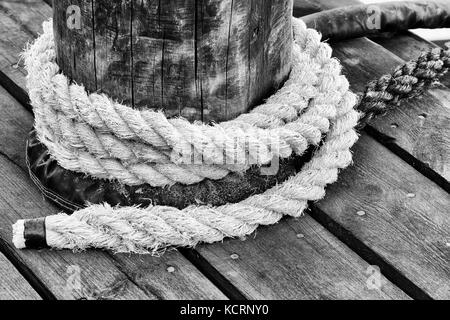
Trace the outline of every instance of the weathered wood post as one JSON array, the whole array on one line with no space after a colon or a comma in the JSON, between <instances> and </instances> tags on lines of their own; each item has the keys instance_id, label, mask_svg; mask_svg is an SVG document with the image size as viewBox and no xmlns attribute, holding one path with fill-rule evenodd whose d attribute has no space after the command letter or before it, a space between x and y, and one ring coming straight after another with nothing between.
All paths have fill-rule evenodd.
<instances>
[{"instance_id":1,"label":"weathered wood post","mask_svg":"<svg viewBox=\"0 0 450 320\"><path fill-rule=\"evenodd\" d=\"M231 119L246 111L266 97L284 81L289 74L292 41L291 20L293 0L286 0L56 0L54 4L54 25L58 63L64 73L77 83L82 83L89 92L99 91L136 108L151 108L164 110L167 116L181 115L191 120L218 121Z\"/></svg>"}]
</instances>

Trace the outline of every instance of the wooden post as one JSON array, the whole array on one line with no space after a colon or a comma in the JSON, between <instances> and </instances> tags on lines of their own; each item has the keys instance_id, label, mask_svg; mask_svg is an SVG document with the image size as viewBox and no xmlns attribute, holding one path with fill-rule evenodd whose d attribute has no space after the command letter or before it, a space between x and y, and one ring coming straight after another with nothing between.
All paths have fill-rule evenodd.
<instances>
[{"instance_id":1,"label":"wooden post","mask_svg":"<svg viewBox=\"0 0 450 320\"><path fill-rule=\"evenodd\" d=\"M77 83L82 83L89 92L99 91L136 108L163 109L167 116L183 116L191 120L220 121L232 119L260 102L282 84L289 74L292 43L291 21L293 0L286 0L56 0L54 4L54 25L58 63L64 73Z\"/></svg>"}]
</instances>

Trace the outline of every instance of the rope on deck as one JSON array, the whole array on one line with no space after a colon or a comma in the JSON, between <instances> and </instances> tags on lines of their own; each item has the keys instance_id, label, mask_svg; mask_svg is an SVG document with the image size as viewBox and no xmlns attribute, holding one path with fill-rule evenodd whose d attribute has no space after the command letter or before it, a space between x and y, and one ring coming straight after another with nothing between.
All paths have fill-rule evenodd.
<instances>
[{"instance_id":1,"label":"rope on deck","mask_svg":"<svg viewBox=\"0 0 450 320\"><path fill-rule=\"evenodd\" d=\"M341 73L341 66L331 55L331 48L321 41L318 31L307 28L304 22L294 17L294 46L293 69L289 80L267 103L234 120L216 125L191 124L181 119L166 119L162 113L136 110L119 104L100 94L88 95L82 86L71 84L59 71L55 58L51 22L44 23L44 33L27 51L25 60L28 71L28 85L35 114L38 137L61 166L69 170L80 171L98 178L116 179L125 184L147 183L158 186L171 184L175 181L191 184L206 178L219 179L232 171L245 171L249 166L266 164L274 157L287 157L293 154L301 155L310 144L319 146L312 158L295 176L261 194L252 196L238 203L214 207L205 205L191 206L181 210L173 207L162 206L113 208L107 204L93 205L69 215L63 213L34 220L19 220L13 227L13 243L19 248L47 245L59 249L83 250L91 247L107 249L118 252L154 253L172 246L194 246L201 242L210 243L220 241L227 237L243 237L255 231L258 226L276 224L284 215L299 217L307 207L308 201L315 201L324 197L326 185L336 181L339 170L348 166L352 160L351 148L358 138L355 128L361 115L354 109L358 99L349 89L349 83ZM448 70L449 52L433 51L370 84L360 99L360 107L365 113L363 123L406 98L414 95ZM180 154L185 148L196 150L213 164L200 166L190 165L182 166L170 160L169 153ZM250 158L237 166L222 164L229 146L233 155L244 148ZM272 148L271 136L279 137L279 150ZM251 144L234 143L235 138L243 138ZM247 151L250 144L256 151Z\"/></svg>"}]
</instances>

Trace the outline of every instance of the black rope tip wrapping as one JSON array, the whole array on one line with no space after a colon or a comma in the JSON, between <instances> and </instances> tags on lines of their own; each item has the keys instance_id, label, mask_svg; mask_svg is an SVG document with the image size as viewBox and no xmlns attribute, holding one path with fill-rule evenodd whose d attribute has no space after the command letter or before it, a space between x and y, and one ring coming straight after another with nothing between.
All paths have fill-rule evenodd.
<instances>
[{"instance_id":1,"label":"black rope tip wrapping","mask_svg":"<svg viewBox=\"0 0 450 320\"><path fill-rule=\"evenodd\" d=\"M26 248L33 249L37 249L48 248L47 240L46 239L46 235L45 218L38 218L36 219L24 220L24 230L23 235Z\"/></svg>"}]
</instances>

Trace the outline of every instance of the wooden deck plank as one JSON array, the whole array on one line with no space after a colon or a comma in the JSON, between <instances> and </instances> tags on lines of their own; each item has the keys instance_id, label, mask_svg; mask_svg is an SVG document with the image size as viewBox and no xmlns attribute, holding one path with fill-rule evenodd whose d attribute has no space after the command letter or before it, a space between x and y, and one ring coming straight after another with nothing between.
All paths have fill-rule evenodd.
<instances>
[{"instance_id":1,"label":"wooden deck plank","mask_svg":"<svg viewBox=\"0 0 450 320\"><path fill-rule=\"evenodd\" d=\"M450 115L449 111L450 105L450 90L445 89L433 89L426 92L423 96L403 102L396 110L378 118L372 122L371 126L384 135L388 139L420 161L427 165L448 181L450 177ZM349 79L352 89L357 92L362 92L368 81L388 73L396 66L401 65L404 61L379 45L367 39L355 39L333 45L335 57L339 58Z\"/></svg>"},{"instance_id":2,"label":"wooden deck plank","mask_svg":"<svg viewBox=\"0 0 450 320\"><path fill-rule=\"evenodd\" d=\"M41 297L39 295L23 277L18 271L2 253L0 253L0 300L41 300Z\"/></svg>"},{"instance_id":3,"label":"wooden deck plank","mask_svg":"<svg viewBox=\"0 0 450 320\"><path fill-rule=\"evenodd\" d=\"M162 299L198 299L202 298L225 299L224 295L186 259L176 251L172 251L165 254L162 258L143 256L138 258L127 255L118 255L111 257L104 253L97 253L99 259L106 259L111 266L111 270L129 278L130 282L136 284L142 297ZM36 0L32 4L33 9L26 15L21 14L25 9L23 1L14 1L14 5L3 3L8 6L7 16L0 10L0 20L7 29L1 30L10 30L7 35L0 37L0 54L7 58L0 61L9 61L0 65L0 70L9 77L21 88L25 90L25 72L22 65L17 66L15 62L26 42L30 41L40 31L26 32L34 26L41 26L43 21L47 19L51 11L47 4ZM28 132L32 126L33 120L32 115L28 112L2 90L0 90L0 94L4 97L1 101L3 106L1 110L3 120L0 120L0 126L2 130L0 141L0 152L26 171L23 149ZM56 213L54 206L46 205L48 209L38 215ZM175 267L175 272L168 272L168 267ZM98 285L107 284L107 277L103 282L99 281ZM152 270L152 274L145 274L144 270ZM26 178L28 184L35 189L31 184L30 179ZM5 240L10 241L10 235ZM24 213L23 217L30 217ZM43 201L41 196L38 201ZM95 264L90 268L95 269Z\"/></svg>"},{"instance_id":4,"label":"wooden deck plank","mask_svg":"<svg viewBox=\"0 0 450 320\"><path fill-rule=\"evenodd\" d=\"M429 41L412 32L408 31L393 33L386 33L370 37L370 39L393 53L397 56L406 61L416 59L421 52L429 51L429 50L440 47L437 43ZM441 83L449 88L450 80L450 74L448 73L441 79Z\"/></svg>"},{"instance_id":5,"label":"wooden deck plank","mask_svg":"<svg viewBox=\"0 0 450 320\"><path fill-rule=\"evenodd\" d=\"M26 73L23 67L23 61L20 61L20 54L28 43L34 39L38 33L42 32L42 22L47 19L42 15L48 14L51 18L51 11L45 3L35 1L29 4L25 4L19 1L11 2L0 1L0 30L4 31L0 39L0 70L7 75L12 80L22 88L25 88L25 79ZM33 9L29 11L28 6Z\"/></svg>"},{"instance_id":6,"label":"wooden deck plank","mask_svg":"<svg viewBox=\"0 0 450 320\"><path fill-rule=\"evenodd\" d=\"M374 41L393 53L397 56L406 61L416 59L421 51L427 51L434 48L440 47L434 43L424 39L417 35L408 31L397 33L394 34L392 33L381 34L377 36L370 37L370 40Z\"/></svg>"},{"instance_id":7,"label":"wooden deck plank","mask_svg":"<svg viewBox=\"0 0 450 320\"><path fill-rule=\"evenodd\" d=\"M400 188L403 175L407 172L409 178L416 182L416 189L426 185L426 194L417 197L422 202L412 214L408 208L398 207L403 198L386 197L381 200L385 202L384 211L399 216L398 231L388 227L391 222L388 216L380 215L376 227L372 226L374 235L370 236L357 231L361 228L355 221L342 219L338 220L341 225L351 231L358 239L395 268L415 282L427 294L436 298L448 297L448 288L445 282L449 277L447 264L448 260L446 242L448 238L448 221L446 217L449 206L447 193L405 163L400 159L363 133L362 139L355 148L356 159L354 168L369 168L374 172L388 171L391 175L396 174L394 181ZM355 91L362 91L364 84L380 75L389 72L391 68L404 62L402 60L367 39L356 39L335 45L336 55L343 63ZM267 258L259 260L253 256L239 263L224 262L227 254L238 249L245 253L245 244L228 250L225 245L215 249L203 248L199 251L210 260L220 270L225 273L229 270L229 276L234 283L245 283L245 277L256 273L259 265L263 265ZM334 219L339 217L334 209L335 203L328 205L328 198L335 199L351 203L362 197L360 201L380 201L375 194L370 194L370 187L363 193L359 188L363 181L354 181L358 176L351 176L347 179L354 182L350 193L344 188L330 188L331 194L318 206ZM443 143L426 152L432 153L437 152L445 155L432 164L435 170L444 173L448 158L445 154L449 144ZM431 105L435 110L430 117L435 121L439 118L446 118L444 97L432 100ZM389 185L389 180L384 181L385 185L379 185L376 174L365 180L366 185L373 179L372 185L376 185L380 193ZM389 116L403 117L411 126L415 125L408 110L407 116L393 112ZM446 136L448 126L442 124L429 130L435 133L435 130ZM256 277L239 288L243 290L255 289ZM378 241L385 236L383 227L391 231L388 241ZM308 10L320 8L321 2L317 1ZM273 248L269 256L276 256L279 248ZM255 246L264 246L263 241L259 237ZM416 259L414 264L409 264L409 257L413 255ZM399 141L400 146L408 150L413 150L405 144ZM221 253L216 259L216 252L226 249L226 253ZM405 136L414 141L418 136L410 138L405 129ZM336 4L349 4L351 1L343 1ZM412 109L410 105L418 102L408 101L408 107ZM413 226L409 225L413 219L417 220ZM288 236L282 239L289 244ZM238 273L242 268L247 274ZM293 245L288 245L289 250L293 250ZM371 157L360 156L370 153ZM256 262L247 262L254 258ZM400 229L404 234L397 234ZM386 117L379 122L387 121ZM330 5L330 1L322 1ZM248 250L247 255L254 251ZM404 241L411 238L416 240ZM406 223L402 230L402 223ZM376 234L378 239L373 240ZM284 244L280 241L279 247ZM284 260L282 265L287 266ZM310 0L305 3L311 4ZM251 268L256 266L256 270Z\"/></svg>"},{"instance_id":8,"label":"wooden deck plank","mask_svg":"<svg viewBox=\"0 0 450 320\"><path fill-rule=\"evenodd\" d=\"M329 188L328 196L317 205L331 219L350 232L359 240L417 285L427 294L434 298L449 298L450 273L449 266L449 217L450 199L448 194L434 183L420 174L407 164L364 134L355 148L355 165L344 172L337 183ZM448 112L450 92L447 88L429 90L422 98L405 102L397 109L375 121L372 125L375 130L374 136L381 134L385 135L381 140L393 137L385 144L393 144L405 150L443 176L448 180L450 127ZM334 44L334 55L340 59L354 91L362 91L367 82L389 71L394 67L405 62L401 58L377 44L365 38L360 38ZM328 1L319 0L314 3L319 9L326 9L331 7ZM365 215L358 218L357 211L365 211ZM411 52L403 58L411 59ZM299 7L304 1L295 1ZM352 0L346 0L347 4L356 2ZM399 47L398 52L404 49Z\"/></svg>"},{"instance_id":9,"label":"wooden deck plank","mask_svg":"<svg viewBox=\"0 0 450 320\"><path fill-rule=\"evenodd\" d=\"M349 230L361 241L399 270L432 297L439 299L450 299L450 218L449 214L450 202L449 194L421 175L406 163L368 136L363 135L354 149L354 165L342 172L337 183L329 187L327 197L316 205L335 221Z\"/></svg>"},{"instance_id":10,"label":"wooden deck plank","mask_svg":"<svg viewBox=\"0 0 450 320\"><path fill-rule=\"evenodd\" d=\"M110 293L111 298L185 299L208 298L225 299L224 295L189 262L176 251L168 252L161 258L149 256L143 256L138 258L128 255L117 255L113 258L104 252L94 251L74 254L70 252L61 252L44 250L40 252L26 251L17 251L17 256L41 278L51 291L59 298L71 298L60 283L66 281L65 267L72 265L80 266L86 282L82 285L87 289L83 292L74 292L74 297L80 297L87 293L92 297L101 298ZM32 115L21 106L0 86L0 172L3 178L0 184L0 208L2 212L1 225L9 226L20 218L28 218L55 214L58 210L43 199L36 187L28 176L24 158L24 152L25 140L33 121ZM10 228L1 228L0 237L8 242L10 251L12 249ZM176 272L168 272L168 266L176 266ZM152 270L151 274L145 275L142 270Z\"/></svg>"},{"instance_id":11,"label":"wooden deck plank","mask_svg":"<svg viewBox=\"0 0 450 320\"><path fill-rule=\"evenodd\" d=\"M378 275L381 285L379 289L372 287L370 283L371 267L309 216L298 219L288 218L276 225L259 229L256 236L249 236L245 242L238 240L228 240L223 243L198 247L199 252L216 268L248 297L254 299L409 299L404 293L394 286L385 277Z\"/></svg>"},{"instance_id":12,"label":"wooden deck plank","mask_svg":"<svg viewBox=\"0 0 450 320\"><path fill-rule=\"evenodd\" d=\"M279 277L265 284L268 292L264 294L258 294L258 289L246 291L246 295L250 298L254 297L265 298L298 297L313 298L321 296L321 288L317 284L321 278L326 279L321 281L327 283L328 289L324 291L329 297L340 298L407 298L403 293L385 280L387 284L381 292L371 291L366 286L366 272L368 265L337 240L323 228L310 218L306 218L308 222L307 226L303 232L312 239L307 247L308 251L316 253L314 257L318 258L318 262L312 264L313 259L307 261L301 258L304 248L302 244L298 244L294 251L295 255L286 258L285 269L298 270L297 274L288 273L285 279ZM283 241L274 241L286 233L290 234L291 242L296 243L298 239L296 235L292 230L292 221L279 224L280 232L271 236L272 241L278 242L281 246L272 249L282 256L285 250ZM222 271L211 258L216 255L214 247L209 248L205 246L201 251L206 253L215 267ZM121 266L133 264L133 270L139 270L139 260L135 257L125 262L121 261ZM247 266L241 265L243 275L257 278L262 274L268 274L271 272L258 271L254 273L243 272ZM257 249L252 242L246 243L238 242L245 247L241 249L252 252ZM267 248L271 248L274 243L269 240L260 244L264 252L268 252ZM275 260L271 259L266 263L273 268L279 263ZM241 289L242 285L237 281L231 281ZM320 258L319 252L324 254L327 258ZM294 224L300 228L301 220ZM166 254L162 259L169 259ZM172 263L180 267L180 263ZM263 240L258 237L258 243ZM12 71L4 70L7 74ZM286 291L283 286L289 287ZM152 291L162 292L157 289ZM227 250L226 246L221 250ZM159 262L165 266L169 265ZM346 270L354 270L349 272Z\"/></svg>"},{"instance_id":13,"label":"wooden deck plank","mask_svg":"<svg viewBox=\"0 0 450 320\"><path fill-rule=\"evenodd\" d=\"M348 294L346 295L350 295L349 291L350 292L356 296L357 294L361 294L361 289L362 289L366 290L364 288L364 283L363 279L366 279L361 276L361 275L365 270L361 269L357 278L358 278L355 282L361 285L360 289L357 289L358 292L354 292L353 293L351 289L344 290L342 294L343 295ZM314 294L319 295L321 294L316 292L314 293L310 292L306 293L295 291L295 287L292 291L288 292L285 296L292 295L298 295L303 294L308 295L312 297ZM279 284L280 287L275 287L274 282L280 280L275 277L275 281L272 276L271 278L271 282L270 283L274 286L272 290L272 294L274 293L280 295L280 293L276 293L277 289L281 291L282 284ZM317 237L317 233L321 234L316 230L319 229L319 232L321 227L314 222L315 221L310 220L312 225L316 227L316 229L312 228L311 229L310 234L316 234L315 236ZM279 237L277 238L282 240L273 242L277 244L277 246L281 246L285 243L290 243L289 239L284 239L284 237ZM289 278L286 280L282 280L287 282L291 281L298 284L299 281L305 281L300 276L300 280L295 281L296 277L296 275L292 275L294 276ZM333 288L329 289L329 291L325 291L326 296L327 295L332 296L334 295L336 290L336 286ZM334 257L338 256L337 252L338 253L345 249L339 249L341 250L336 250L337 254L329 253L328 256L328 261L331 261L330 260L329 256ZM286 266L284 263L283 266L288 271L293 269L296 265L292 264ZM277 256L281 254L282 254L283 250L280 249L282 248L274 248L275 254ZM248 251L251 255L253 252L254 247L250 246L247 248L243 248L240 250L248 250ZM260 266L262 262L259 260L254 263L254 265L257 271ZM346 279L347 282L344 283L344 285L340 284L342 286L346 287L346 283L348 285L347 288L353 287L350 282L353 282ZM253 272L246 275L250 279L254 278L254 275L258 273L257 272ZM208 256L205 254L208 258L211 261L215 255L215 252L211 251L210 250L210 254L213 256ZM276 270L275 268L276 266L274 261L268 260L267 264L271 265ZM251 294L257 295L258 291L257 287L253 292L248 293L249 296L253 295ZM284 233L286 233L286 229L282 225L282 229L279 233L284 236ZM234 251L228 251L226 248L218 245L220 250L227 250L226 253L233 252ZM333 239L333 237L329 235L329 234L325 232L325 236L329 239ZM267 246L263 246L264 250L264 252L270 251ZM257 244L259 245L261 240L259 236L257 237L259 238L254 241L259 243ZM298 248L298 250L292 250L295 252L303 252L301 248ZM236 279L236 275L235 277L236 281L235 279L233 282L240 281L242 281L242 279ZM218 263L223 263L224 260L218 259ZM319 272L321 271L314 273L315 270L313 270L313 274L317 275L321 273ZM303 220L299 220L299 226L304 226L301 224ZM241 248L242 242L238 241L239 245L240 249ZM325 262L321 262L318 264L323 263L326 267L327 263ZM271 233L272 231L268 228L267 232ZM308 232L304 231L304 235L308 235ZM339 265L336 269L336 271L340 269ZM330 272L329 268L328 270L325 274L329 273ZM241 265L241 267L248 267L248 264L247 266ZM343 274L338 275L345 278ZM288 288L292 288L296 286L293 285ZM360 266L367 266L362 263ZM335 240L334 238L333 242L336 246ZM216 267L220 270L220 269L216 263ZM273 239L277 239L276 235ZM385 297L389 295L385 293ZM218 254L219 258L221 257L220 253L219 255ZM339 277L334 278L339 280ZM281 226L279 224L276 228ZM299 239L296 236L295 237L295 239ZM203 249L201 251L204 255ZM226 255L221 256L225 258ZM260 232L264 232L266 230L264 230ZM326 248L329 246L323 246ZM298 259L299 257L300 256L295 257ZM322 264L322 268L326 268L323 266ZM301 269L302 271L301 267L296 266ZM224 274L228 274L225 271ZM249 291L252 291L251 287ZM241 272L240 268L238 271ZM304 272L306 273L304 274L310 274L308 273ZM226 275L230 277L232 276L228 275ZM207 248L206 245L204 248ZM232 269L227 269L230 270L234 270ZM330 250L331 252L334 250ZM297 271L297 275L299 271ZM312 281L311 279L310 277L310 281ZM390 291L394 292L394 290ZM323 242L327 243L326 241ZM230 266L227 267L231 268ZM303 290L307 291L306 289ZM358 265L358 263L355 264ZM341 247L344 248L346 247ZM335 270L330 270L333 271Z\"/></svg>"},{"instance_id":14,"label":"wooden deck plank","mask_svg":"<svg viewBox=\"0 0 450 320\"><path fill-rule=\"evenodd\" d=\"M425 166L421 171L431 177L448 191L450 187L450 144L450 120L449 111L450 103L448 90L433 89L425 93L423 97L404 102L395 112L390 112L372 122L370 126L383 135L383 139L393 145L402 149L411 155ZM429 48L430 44L416 36L403 36L403 38L395 37L389 41L390 44L388 50L366 38L360 38L333 44L334 54L342 63L351 84L351 88L356 92L362 92L369 81L391 72L394 67L404 64L406 60L414 59L419 55L421 50ZM298 17L309 13L347 5L360 4L357 0L330 1L326 0L315 0L313 7L310 0L295 0L295 7L294 11ZM428 168L437 173L428 175ZM393 54L402 52L403 58ZM448 75L443 81L448 81ZM410 162L415 165L414 160Z\"/></svg>"}]
</instances>

